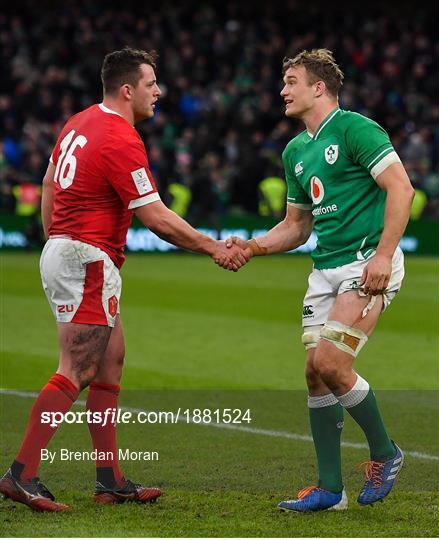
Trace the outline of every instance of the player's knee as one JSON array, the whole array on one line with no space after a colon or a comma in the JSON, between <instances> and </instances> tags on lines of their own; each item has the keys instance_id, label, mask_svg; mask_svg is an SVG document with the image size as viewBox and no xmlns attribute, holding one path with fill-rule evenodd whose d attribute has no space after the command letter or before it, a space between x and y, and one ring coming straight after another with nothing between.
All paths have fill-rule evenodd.
<instances>
[{"instance_id":1,"label":"player's knee","mask_svg":"<svg viewBox=\"0 0 439 540\"><path fill-rule=\"evenodd\" d=\"M307 386L310 391L318 389L321 383L321 380L319 374L316 370L313 364L307 362L305 369L305 374L307 385Z\"/></svg>"},{"instance_id":2,"label":"player's knee","mask_svg":"<svg viewBox=\"0 0 439 540\"><path fill-rule=\"evenodd\" d=\"M124 364L125 354L125 350L121 348L121 349L111 351L111 353L105 355L103 362L104 365L112 368L116 370L118 369L122 369Z\"/></svg>"},{"instance_id":3,"label":"player's knee","mask_svg":"<svg viewBox=\"0 0 439 540\"><path fill-rule=\"evenodd\" d=\"M122 346L121 348L112 351L111 354L105 356L103 363L103 369L112 373L113 374L118 374L121 376L124 364L125 354L125 350Z\"/></svg>"},{"instance_id":4,"label":"player's knee","mask_svg":"<svg viewBox=\"0 0 439 540\"><path fill-rule=\"evenodd\" d=\"M119 350L115 357L115 363L118 368L122 369L124 364L125 354L125 349L123 348L120 350Z\"/></svg>"},{"instance_id":5,"label":"player's knee","mask_svg":"<svg viewBox=\"0 0 439 540\"><path fill-rule=\"evenodd\" d=\"M122 350L121 353L117 355L114 359L113 367L114 377L120 381L122 374L124 363L125 354Z\"/></svg>"},{"instance_id":6,"label":"player's knee","mask_svg":"<svg viewBox=\"0 0 439 540\"><path fill-rule=\"evenodd\" d=\"M98 372L98 364L97 362L91 365L85 370L79 373L78 372L76 376L80 389L82 390L88 386L95 379Z\"/></svg>"},{"instance_id":7,"label":"player's knee","mask_svg":"<svg viewBox=\"0 0 439 540\"><path fill-rule=\"evenodd\" d=\"M95 380L99 382L118 385L121 381L124 363L125 351L123 347L107 351L107 352L101 364Z\"/></svg>"},{"instance_id":8,"label":"player's knee","mask_svg":"<svg viewBox=\"0 0 439 540\"><path fill-rule=\"evenodd\" d=\"M74 374L79 386L81 390L88 386L96 377L99 370L99 357L90 357L89 355L85 355L80 357L76 357L72 364L72 370Z\"/></svg>"},{"instance_id":9,"label":"player's knee","mask_svg":"<svg viewBox=\"0 0 439 540\"><path fill-rule=\"evenodd\" d=\"M316 351L314 358L314 370L323 381L329 388L336 386L339 378L339 365L337 361L336 355L334 355L334 351L327 342L321 341Z\"/></svg>"},{"instance_id":10,"label":"player's knee","mask_svg":"<svg viewBox=\"0 0 439 540\"><path fill-rule=\"evenodd\" d=\"M336 365L333 365L326 361L319 365L319 377L328 388L332 389L338 387L340 382L340 375L339 370Z\"/></svg>"},{"instance_id":11,"label":"player's knee","mask_svg":"<svg viewBox=\"0 0 439 540\"><path fill-rule=\"evenodd\" d=\"M307 358L305 366L305 376L307 383L308 387L313 386L317 383L319 376L314 366L315 348L308 350Z\"/></svg>"}]
</instances>

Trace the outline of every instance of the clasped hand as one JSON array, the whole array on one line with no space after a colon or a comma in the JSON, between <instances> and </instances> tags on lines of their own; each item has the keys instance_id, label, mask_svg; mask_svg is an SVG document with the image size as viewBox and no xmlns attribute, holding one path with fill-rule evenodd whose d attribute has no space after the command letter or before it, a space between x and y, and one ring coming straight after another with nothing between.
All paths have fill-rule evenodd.
<instances>
[{"instance_id":1,"label":"clasped hand","mask_svg":"<svg viewBox=\"0 0 439 540\"><path fill-rule=\"evenodd\" d=\"M236 272L250 260L251 256L251 251L248 247L246 241L235 237L230 237L225 242L221 241L217 241L216 245L217 249L212 255L212 257L216 264L224 269Z\"/></svg>"}]
</instances>

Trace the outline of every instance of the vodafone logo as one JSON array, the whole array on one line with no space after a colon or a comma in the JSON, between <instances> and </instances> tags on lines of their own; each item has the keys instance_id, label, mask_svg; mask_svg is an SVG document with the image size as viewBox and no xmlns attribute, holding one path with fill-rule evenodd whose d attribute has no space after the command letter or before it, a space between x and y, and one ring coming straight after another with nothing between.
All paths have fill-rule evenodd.
<instances>
[{"instance_id":1,"label":"vodafone logo","mask_svg":"<svg viewBox=\"0 0 439 540\"><path fill-rule=\"evenodd\" d=\"M318 204L323 200L324 196L324 187L321 181L317 176L313 176L311 179L310 183L311 187L311 196L314 204Z\"/></svg>"}]
</instances>

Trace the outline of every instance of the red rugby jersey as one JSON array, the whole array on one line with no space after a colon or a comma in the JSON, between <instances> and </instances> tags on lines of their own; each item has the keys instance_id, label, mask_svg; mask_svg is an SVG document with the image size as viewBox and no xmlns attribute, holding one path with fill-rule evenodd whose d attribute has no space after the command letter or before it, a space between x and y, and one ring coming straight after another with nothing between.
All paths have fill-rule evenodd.
<instances>
[{"instance_id":1,"label":"red rugby jersey","mask_svg":"<svg viewBox=\"0 0 439 540\"><path fill-rule=\"evenodd\" d=\"M54 203L49 235L66 235L74 239L97 246L107 253L117 266L121 267L125 259L123 253L128 228L131 223L134 208L160 200L148 163L145 147L136 130L123 117L101 104L96 104L77 114L67 121L58 139L50 159L56 167L54 178Z\"/></svg>"}]
</instances>

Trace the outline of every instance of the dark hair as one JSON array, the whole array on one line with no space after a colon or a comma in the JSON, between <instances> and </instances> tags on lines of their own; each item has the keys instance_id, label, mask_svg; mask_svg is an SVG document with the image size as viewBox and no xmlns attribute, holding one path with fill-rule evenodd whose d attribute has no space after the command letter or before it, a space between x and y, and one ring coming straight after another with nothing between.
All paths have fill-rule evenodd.
<instances>
[{"instance_id":1,"label":"dark hair","mask_svg":"<svg viewBox=\"0 0 439 540\"><path fill-rule=\"evenodd\" d=\"M140 64L146 64L151 65L154 69L156 66L155 61L157 56L154 51L150 53L142 50L138 50L127 47L123 49L115 51L106 55L104 59L101 71L101 78L103 86L104 94L108 94L115 93L124 84L129 84L136 87L141 77Z\"/></svg>"},{"instance_id":2,"label":"dark hair","mask_svg":"<svg viewBox=\"0 0 439 540\"><path fill-rule=\"evenodd\" d=\"M310 84L313 84L320 80L326 83L328 93L336 97L343 83L344 75L335 60L332 52L327 49L314 49L309 52L305 50L299 53L293 58L286 57L283 61L283 75L289 68L297 66L303 65L307 72Z\"/></svg>"}]
</instances>

